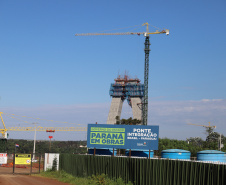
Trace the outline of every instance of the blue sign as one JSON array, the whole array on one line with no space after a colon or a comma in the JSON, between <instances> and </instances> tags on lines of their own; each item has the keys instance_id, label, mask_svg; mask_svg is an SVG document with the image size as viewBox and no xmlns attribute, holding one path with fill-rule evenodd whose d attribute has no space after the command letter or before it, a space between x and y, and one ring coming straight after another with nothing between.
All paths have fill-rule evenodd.
<instances>
[{"instance_id":1,"label":"blue sign","mask_svg":"<svg viewBox=\"0 0 226 185\"><path fill-rule=\"evenodd\" d=\"M121 149L154 150L158 150L159 127L160 126L154 126L132 125L120 125L98 124L88 124L87 137L87 147L90 148L112 148Z\"/></svg>"}]
</instances>

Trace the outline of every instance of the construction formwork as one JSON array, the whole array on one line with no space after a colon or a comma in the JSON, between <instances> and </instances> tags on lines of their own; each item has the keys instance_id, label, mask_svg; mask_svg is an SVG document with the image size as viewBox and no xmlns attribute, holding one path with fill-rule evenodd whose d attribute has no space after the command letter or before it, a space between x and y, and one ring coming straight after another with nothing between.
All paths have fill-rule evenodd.
<instances>
[{"instance_id":1,"label":"construction formwork","mask_svg":"<svg viewBox=\"0 0 226 185\"><path fill-rule=\"evenodd\" d=\"M141 107L142 103L142 99L144 95L144 85L140 83L140 80L136 78L137 79L131 79L126 75L125 74L123 78L119 76L116 80L115 78L115 83L111 84L109 93L112 98L112 100L110 109L108 117L107 124L116 124L117 118L119 119L121 116L122 106L125 99L127 99L128 104L131 106L133 114L133 119L141 120L142 116L142 112Z\"/></svg>"}]
</instances>

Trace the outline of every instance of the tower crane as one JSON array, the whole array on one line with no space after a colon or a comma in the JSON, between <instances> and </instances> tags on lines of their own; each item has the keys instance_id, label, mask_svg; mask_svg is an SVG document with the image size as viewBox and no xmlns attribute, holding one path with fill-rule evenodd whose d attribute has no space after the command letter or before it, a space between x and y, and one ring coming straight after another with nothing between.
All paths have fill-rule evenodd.
<instances>
[{"instance_id":1,"label":"tower crane","mask_svg":"<svg viewBox=\"0 0 226 185\"><path fill-rule=\"evenodd\" d=\"M0 117L3 125L3 129L0 129L0 134L2 134L2 138L7 138L7 131L42 131L47 132L64 131L87 131L87 127L40 127L42 126L34 127L10 127L6 128L4 121L2 117L3 112L0 112Z\"/></svg>"},{"instance_id":2,"label":"tower crane","mask_svg":"<svg viewBox=\"0 0 226 185\"><path fill-rule=\"evenodd\" d=\"M36 131L34 130L39 131L51 132L60 131L87 131L87 127L43 127L40 126L36 127L9 127L5 130L10 131Z\"/></svg>"},{"instance_id":3,"label":"tower crane","mask_svg":"<svg viewBox=\"0 0 226 185\"><path fill-rule=\"evenodd\" d=\"M145 23L141 26L146 26L146 32L134 32L116 33L87 33L75 34L75 36L89 36L108 35L139 35L137 36L143 35L145 38L145 44L144 42L145 47L144 52L145 52L145 56L144 75L144 95L142 103L142 123L143 125L147 125L148 111L148 86L149 68L149 57L150 47L149 36L153 34L164 34L169 35L169 30L167 29L160 31L156 30L155 32L149 32L149 24L147 23Z\"/></svg>"},{"instance_id":4,"label":"tower crane","mask_svg":"<svg viewBox=\"0 0 226 185\"><path fill-rule=\"evenodd\" d=\"M0 112L0 117L3 125L3 129L0 129L0 135L1 133L3 138L7 138L7 131L4 121L2 117L2 113L4 112Z\"/></svg>"},{"instance_id":5,"label":"tower crane","mask_svg":"<svg viewBox=\"0 0 226 185\"><path fill-rule=\"evenodd\" d=\"M201 125L197 124L187 123L189 125L202 126L206 128L214 128L212 129L216 128L216 126L212 126L211 127L210 122L209 123L208 121L209 125Z\"/></svg>"}]
</instances>

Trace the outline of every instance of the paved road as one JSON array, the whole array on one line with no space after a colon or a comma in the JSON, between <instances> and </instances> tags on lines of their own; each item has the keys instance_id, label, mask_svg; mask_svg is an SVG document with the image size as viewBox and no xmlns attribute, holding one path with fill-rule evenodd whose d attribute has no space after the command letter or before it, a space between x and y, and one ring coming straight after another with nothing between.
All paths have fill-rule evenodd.
<instances>
[{"instance_id":1,"label":"paved road","mask_svg":"<svg viewBox=\"0 0 226 185\"><path fill-rule=\"evenodd\" d=\"M0 185L66 185L69 183L58 182L58 181L46 178L33 176L27 175L22 175L14 174L16 175L10 174L0 174Z\"/></svg>"}]
</instances>

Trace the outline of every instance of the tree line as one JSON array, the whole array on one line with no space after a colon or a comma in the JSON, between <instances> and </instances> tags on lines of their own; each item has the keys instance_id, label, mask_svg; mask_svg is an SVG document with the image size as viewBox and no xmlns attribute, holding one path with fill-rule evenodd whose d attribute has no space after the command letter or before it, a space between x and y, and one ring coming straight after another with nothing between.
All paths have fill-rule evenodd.
<instances>
[{"instance_id":1,"label":"tree line","mask_svg":"<svg viewBox=\"0 0 226 185\"><path fill-rule=\"evenodd\" d=\"M226 152L226 137L223 135L219 136L221 135L217 132L214 132L214 127L206 127L205 130L206 137L207 138L203 139L199 137L191 137L186 140L180 140L164 138L159 138L159 149L156 151L154 151L155 155L160 156L161 156L161 154L162 150L171 149L180 149L187 150L191 152L191 157L196 157L197 152L204 150L219 150L220 148L220 144L224 145L222 146L221 147L221 151ZM128 119L120 119L117 115L116 120L116 124L133 125L139 125L141 124L141 120L133 119L131 117ZM220 136L221 138L221 144L219 141Z\"/></svg>"},{"instance_id":2,"label":"tree line","mask_svg":"<svg viewBox=\"0 0 226 185\"><path fill-rule=\"evenodd\" d=\"M205 129L206 136L205 140L199 137L191 137L186 140L180 140L165 138L159 138L159 149L156 151L154 151L155 155L161 156L162 150L171 149L181 149L190 151L192 157L196 157L197 152L204 150L218 150L220 146L219 145L219 141L220 135L218 132L214 132L214 128L210 127ZM36 153L49 153L47 152L56 153L66 153L79 154L83 154L87 153L87 148L82 146L86 146L86 141L52 141L50 146L50 141L38 140L36 143ZM17 152L22 153L33 153L34 140L18 140L10 139L8 140L1 140L0 145L0 153L3 152L14 153L15 148L15 144L19 144L19 147L17 148ZM131 121L132 118L126 119L119 120L118 124L140 124L139 120L135 120ZM221 135L221 144L223 144L220 151L226 152L226 138L224 135Z\"/></svg>"},{"instance_id":3,"label":"tree line","mask_svg":"<svg viewBox=\"0 0 226 185\"><path fill-rule=\"evenodd\" d=\"M41 140L37 140L36 142L35 149L35 153L60 153L66 153L79 154L83 154L87 152L86 143L86 141L51 141L51 144L50 141ZM32 153L33 151L34 145L34 141L32 140L22 140L12 139L8 139L6 143L5 141L5 147L3 152L3 147L1 152L14 153L15 149L15 144L18 144L19 146L20 147L16 147L16 152L19 153ZM1 146L0 148L1 150Z\"/></svg>"}]
</instances>

